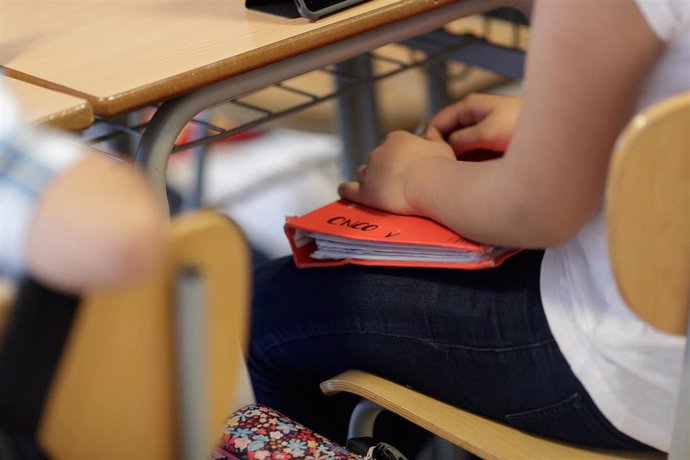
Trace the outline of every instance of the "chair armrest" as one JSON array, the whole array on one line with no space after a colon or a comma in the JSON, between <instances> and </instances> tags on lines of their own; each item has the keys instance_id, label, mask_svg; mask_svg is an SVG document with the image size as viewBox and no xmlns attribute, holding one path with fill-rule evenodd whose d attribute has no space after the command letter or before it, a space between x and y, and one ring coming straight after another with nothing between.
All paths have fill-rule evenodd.
<instances>
[{"instance_id":1,"label":"chair armrest","mask_svg":"<svg viewBox=\"0 0 690 460\"><path fill-rule=\"evenodd\" d=\"M567 444L519 431L509 426L459 409L377 376L356 370L350 370L320 384L322 392L327 395L343 392L352 393L367 399L399 415L429 431L482 458L519 460L554 459L610 460L617 459L661 459L666 457L664 453L614 451L588 448Z\"/></svg>"}]
</instances>

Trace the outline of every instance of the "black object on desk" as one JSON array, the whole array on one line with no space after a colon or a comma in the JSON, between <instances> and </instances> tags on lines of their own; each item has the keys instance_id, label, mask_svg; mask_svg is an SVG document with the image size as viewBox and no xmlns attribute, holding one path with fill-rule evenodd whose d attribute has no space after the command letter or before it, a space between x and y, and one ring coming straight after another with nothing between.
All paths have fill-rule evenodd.
<instances>
[{"instance_id":1,"label":"black object on desk","mask_svg":"<svg viewBox=\"0 0 690 460\"><path fill-rule=\"evenodd\" d=\"M367 0L246 0L244 5L248 8L288 18L295 18L303 16L311 20L315 20L321 17Z\"/></svg>"}]
</instances>

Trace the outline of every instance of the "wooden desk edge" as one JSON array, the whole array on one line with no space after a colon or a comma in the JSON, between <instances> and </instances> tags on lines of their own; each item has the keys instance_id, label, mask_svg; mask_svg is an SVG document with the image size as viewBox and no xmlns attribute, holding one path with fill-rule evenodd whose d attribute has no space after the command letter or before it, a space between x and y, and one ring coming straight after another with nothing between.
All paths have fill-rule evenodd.
<instances>
[{"instance_id":1,"label":"wooden desk edge","mask_svg":"<svg viewBox=\"0 0 690 460\"><path fill-rule=\"evenodd\" d=\"M76 131L89 127L94 121L94 112L90 103L84 97L76 97L63 89L54 90L47 87L43 84L36 84L28 78L17 78L14 71L4 68L5 72L0 73L3 86L7 87L10 93L14 94L24 113L26 123L32 125L39 125L46 124L63 130ZM49 101L48 106L44 105L47 97ZM56 97L59 102L55 102Z\"/></svg>"},{"instance_id":2,"label":"wooden desk edge","mask_svg":"<svg viewBox=\"0 0 690 460\"><path fill-rule=\"evenodd\" d=\"M448 6L457 0L401 0L400 4L390 5L331 24L270 45L264 46L243 54L235 56L180 74L126 91L108 96L98 96L84 93L5 67L8 76L56 91L73 95L87 100L95 114L107 117L115 116L150 104L155 103L234 76L299 55L382 26L392 24L425 12Z\"/></svg>"},{"instance_id":3,"label":"wooden desk edge","mask_svg":"<svg viewBox=\"0 0 690 460\"><path fill-rule=\"evenodd\" d=\"M66 110L49 115L35 121L35 124L46 124L58 128L70 131L80 131L90 126L94 121L94 112L92 107L86 100L83 103Z\"/></svg>"}]
</instances>

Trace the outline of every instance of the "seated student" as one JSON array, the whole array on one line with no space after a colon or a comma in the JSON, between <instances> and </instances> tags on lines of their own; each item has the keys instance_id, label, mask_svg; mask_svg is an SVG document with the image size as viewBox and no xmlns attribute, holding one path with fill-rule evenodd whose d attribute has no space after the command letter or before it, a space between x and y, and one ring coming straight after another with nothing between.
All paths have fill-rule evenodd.
<instances>
[{"instance_id":1,"label":"seated student","mask_svg":"<svg viewBox=\"0 0 690 460\"><path fill-rule=\"evenodd\" d=\"M48 130L28 127L22 122L17 105L5 88L0 86L0 275L18 278L28 273L50 287L65 292L78 292L88 288L126 282L141 276L151 268L163 248L165 221L162 209L142 174L129 165L90 153L75 141Z\"/></svg>"},{"instance_id":2,"label":"seated student","mask_svg":"<svg viewBox=\"0 0 690 460\"><path fill-rule=\"evenodd\" d=\"M396 131L372 152L367 165L360 167L356 179L339 187L341 197L392 212L428 216L474 240L489 244L529 248L494 270L474 271L361 267L297 270L289 258L272 263L257 271L249 364L257 400L281 411L321 433L342 441L353 400L321 396L319 382L352 367L378 374L452 404L535 433L587 445L607 448L668 450L685 339L665 334L645 325L629 311L616 288L609 266L601 201L611 152L621 129L635 113L664 98L690 89L690 3L686 0L598 0L564 1L537 0L534 5L523 98L471 96L439 113L429 123L424 137ZM497 161L461 162L464 151L485 147L506 153Z\"/></svg>"}]
</instances>

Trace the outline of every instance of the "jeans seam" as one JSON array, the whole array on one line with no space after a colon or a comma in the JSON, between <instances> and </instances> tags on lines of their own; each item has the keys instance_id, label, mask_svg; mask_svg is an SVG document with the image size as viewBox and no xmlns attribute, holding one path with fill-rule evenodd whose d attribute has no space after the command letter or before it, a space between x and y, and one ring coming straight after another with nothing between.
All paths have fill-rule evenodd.
<instances>
[{"instance_id":1,"label":"jeans seam","mask_svg":"<svg viewBox=\"0 0 690 460\"><path fill-rule=\"evenodd\" d=\"M347 331L315 334L309 336L295 337L277 344L272 345L263 351L263 355L269 353L275 348L303 340L327 336L346 335L375 335L387 337L393 337L418 341L430 345L440 345L448 348L459 349L478 352L509 352L536 348L555 343L555 339L552 337L536 342L519 346L505 347L474 347L447 343L415 337L396 334L389 334L377 332Z\"/></svg>"}]
</instances>

